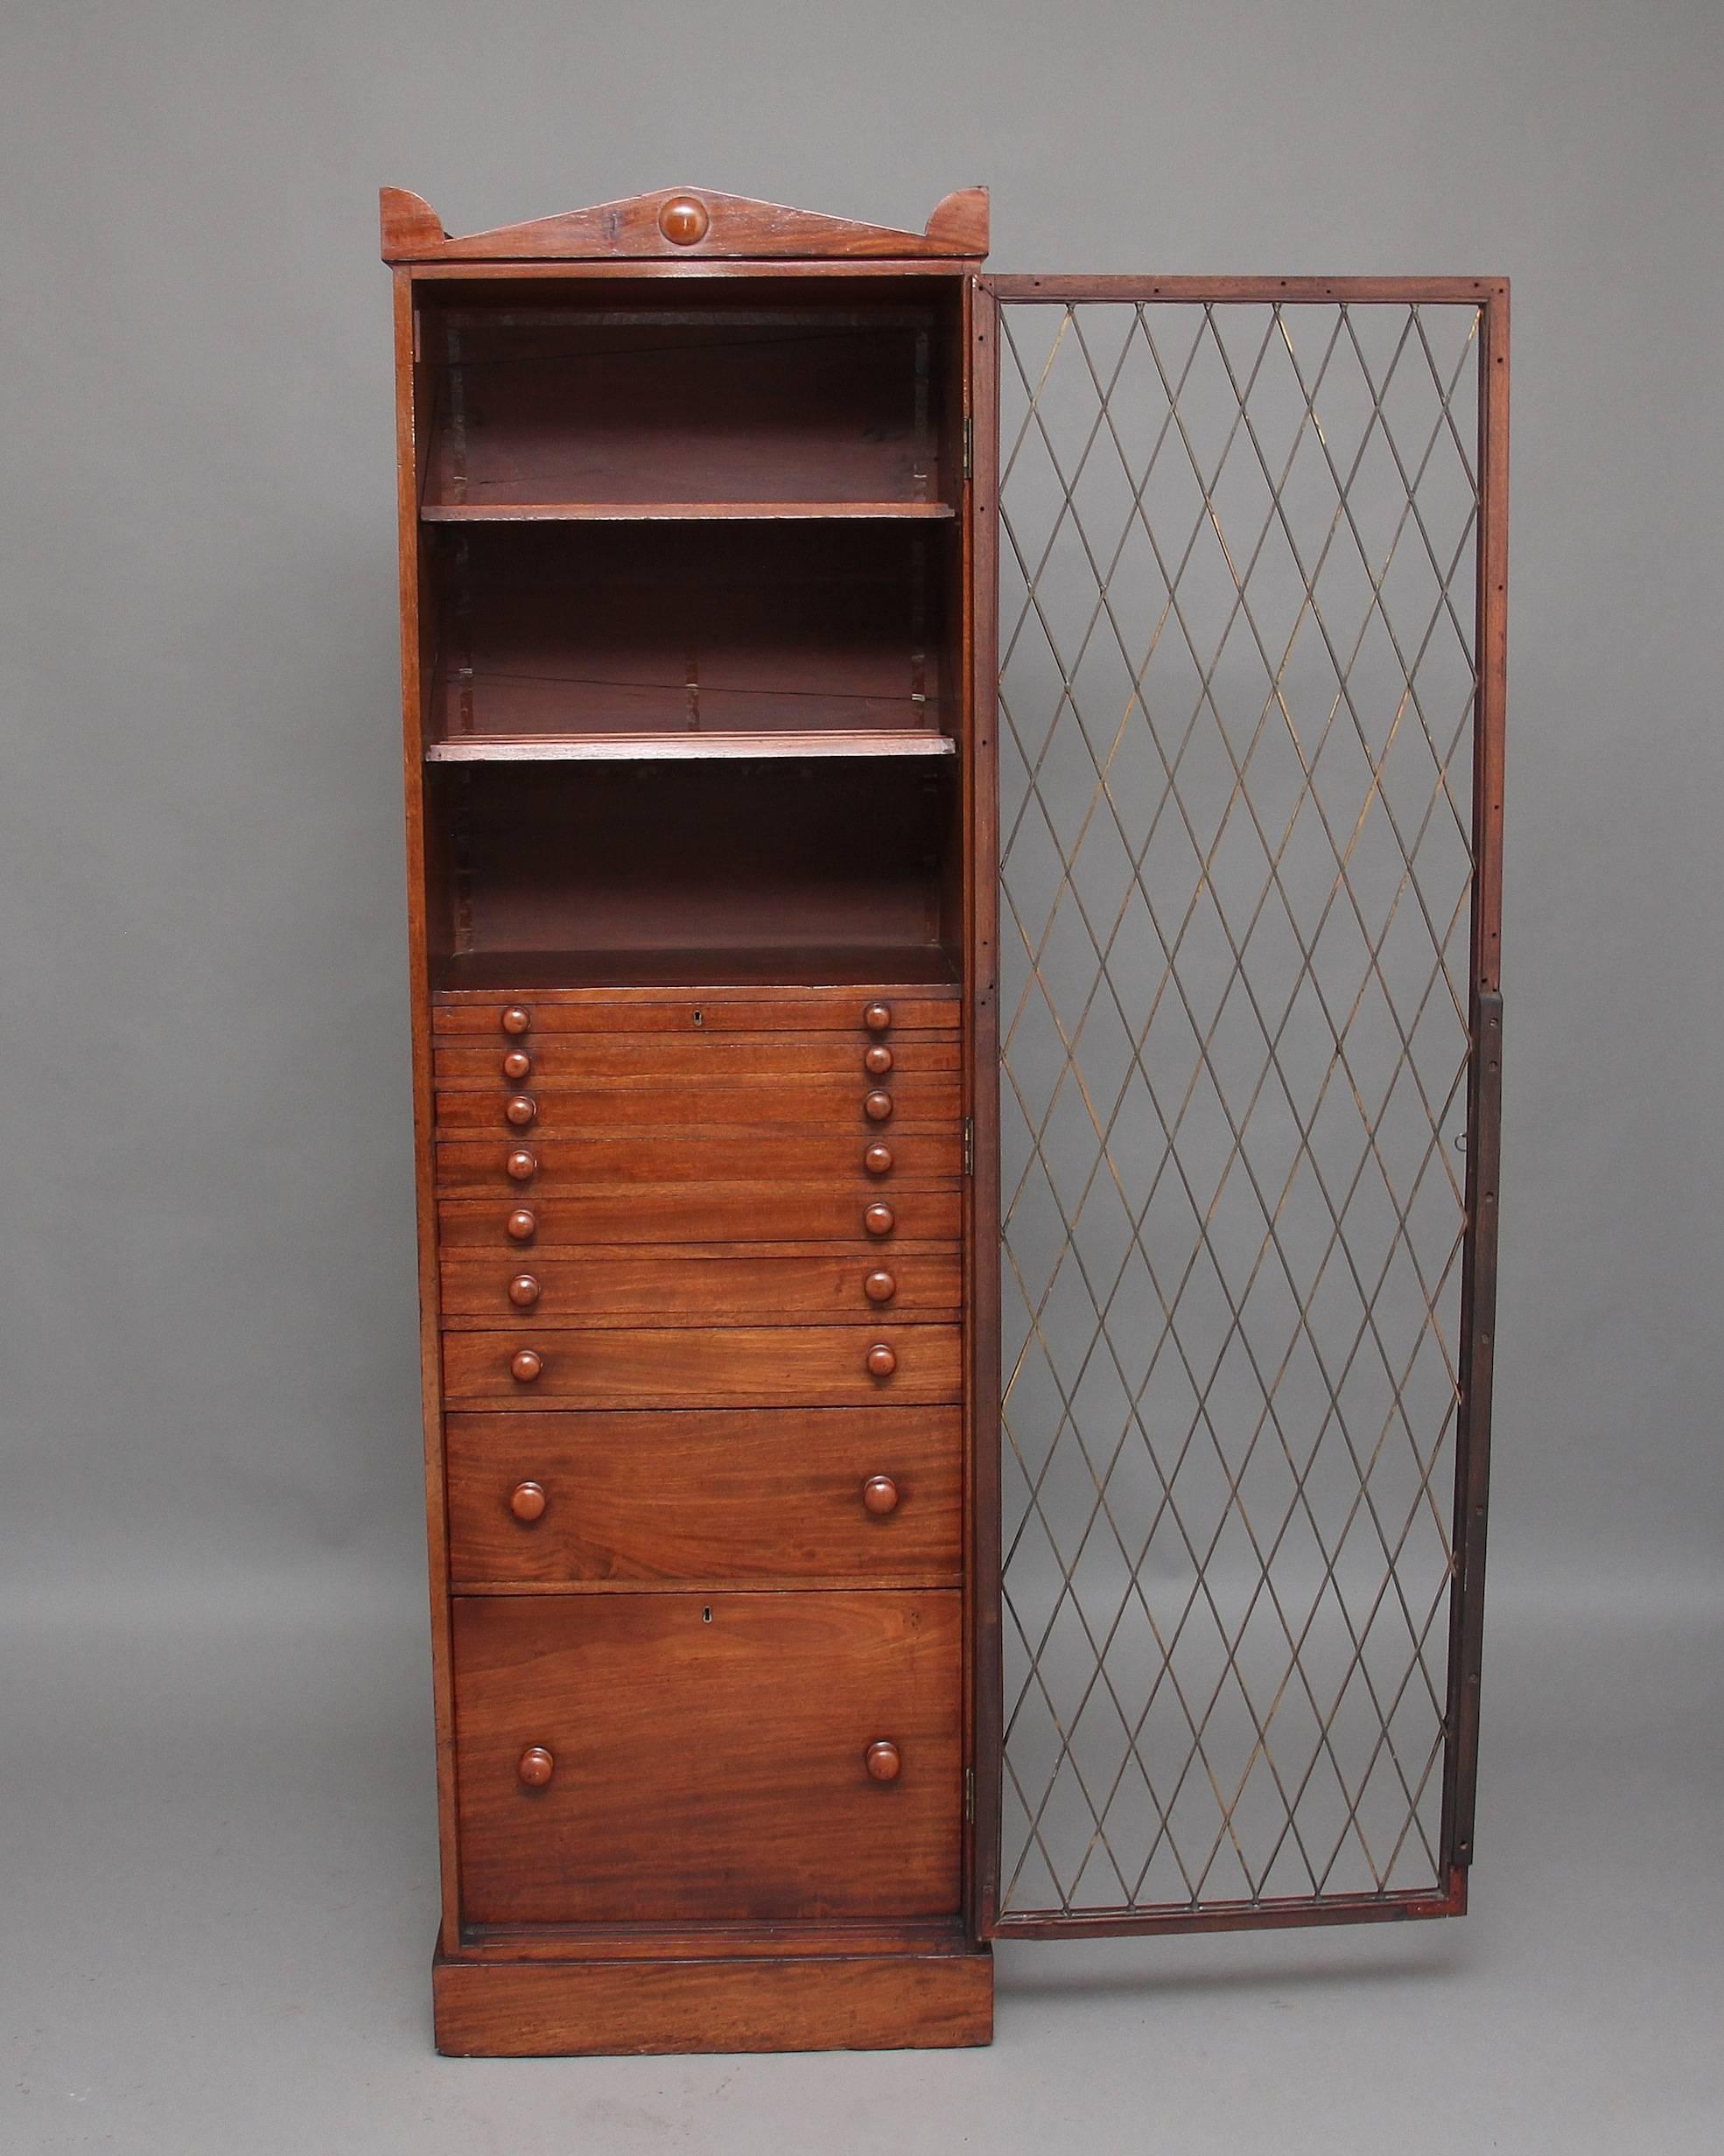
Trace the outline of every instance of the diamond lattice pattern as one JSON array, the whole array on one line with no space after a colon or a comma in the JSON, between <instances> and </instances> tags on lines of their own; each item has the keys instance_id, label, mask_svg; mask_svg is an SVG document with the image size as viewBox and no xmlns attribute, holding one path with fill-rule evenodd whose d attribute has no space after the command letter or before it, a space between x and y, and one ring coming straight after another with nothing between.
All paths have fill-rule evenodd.
<instances>
[{"instance_id":1,"label":"diamond lattice pattern","mask_svg":"<svg viewBox=\"0 0 1724 2156\"><path fill-rule=\"evenodd\" d=\"M1475 654L1476 312L1400 304L1118 304L1002 309L1001 877L1005 1716L1002 1914L1123 1912L1430 1887L1438 1872L1463 1208Z\"/></svg>"}]
</instances>

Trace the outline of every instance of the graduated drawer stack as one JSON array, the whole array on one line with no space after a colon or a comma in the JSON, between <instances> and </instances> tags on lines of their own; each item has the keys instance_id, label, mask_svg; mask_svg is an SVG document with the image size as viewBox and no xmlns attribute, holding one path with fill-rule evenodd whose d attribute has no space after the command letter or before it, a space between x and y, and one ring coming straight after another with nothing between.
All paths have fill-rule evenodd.
<instances>
[{"instance_id":1,"label":"graduated drawer stack","mask_svg":"<svg viewBox=\"0 0 1724 2156\"><path fill-rule=\"evenodd\" d=\"M438 1239L462 1902L468 1924L670 1925L947 1916L959 1907L962 1508L962 1077L956 991L881 989L559 991L517 998L449 994L434 1009Z\"/></svg>"}]
</instances>

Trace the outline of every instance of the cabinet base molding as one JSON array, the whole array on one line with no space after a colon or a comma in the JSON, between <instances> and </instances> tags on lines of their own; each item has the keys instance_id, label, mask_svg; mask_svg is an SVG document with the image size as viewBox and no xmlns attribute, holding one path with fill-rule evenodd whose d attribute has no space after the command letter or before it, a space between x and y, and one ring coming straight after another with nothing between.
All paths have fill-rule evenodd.
<instances>
[{"instance_id":1,"label":"cabinet base molding","mask_svg":"<svg viewBox=\"0 0 1724 2156\"><path fill-rule=\"evenodd\" d=\"M989 2044L993 2034L993 1977L991 1949L985 1945L956 1953L758 1956L650 1961L609 1958L477 1960L437 1953L433 1964L435 2032L438 2051L451 2056L541 2056L958 2048Z\"/></svg>"}]
</instances>

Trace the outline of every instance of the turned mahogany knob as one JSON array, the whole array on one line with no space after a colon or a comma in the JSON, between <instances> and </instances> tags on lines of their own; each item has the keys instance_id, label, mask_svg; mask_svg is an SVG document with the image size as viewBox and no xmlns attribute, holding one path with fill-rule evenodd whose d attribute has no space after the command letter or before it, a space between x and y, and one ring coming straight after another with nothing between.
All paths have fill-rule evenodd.
<instances>
[{"instance_id":1,"label":"turned mahogany knob","mask_svg":"<svg viewBox=\"0 0 1724 2156\"><path fill-rule=\"evenodd\" d=\"M887 1090L878 1088L869 1092L865 1098L863 1105L867 1117L876 1122L884 1122L892 1116L894 1106L892 1096Z\"/></svg>"},{"instance_id":2,"label":"turned mahogany knob","mask_svg":"<svg viewBox=\"0 0 1724 2156\"><path fill-rule=\"evenodd\" d=\"M865 1754L865 1760L868 1774L877 1782L886 1782L896 1780L901 1770L901 1758L898 1746L890 1740L878 1740L869 1744Z\"/></svg>"},{"instance_id":3,"label":"turned mahogany knob","mask_svg":"<svg viewBox=\"0 0 1724 2156\"><path fill-rule=\"evenodd\" d=\"M863 1014L863 1024L867 1030L875 1033L884 1033L892 1024L892 1013L889 1006L880 1003L874 1003L867 1006Z\"/></svg>"},{"instance_id":4,"label":"turned mahogany knob","mask_svg":"<svg viewBox=\"0 0 1724 2156\"><path fill-rule=\"evenodd\" d=\"M695 244L704 237L710 228L710 214L704 204L697 198L684 195L672 198L662 204L658 220L659 229L664 237L675 244L685 246Z\"/></svg>"},{"instance_id":5,"label":"turned mahogany knob","mask_svg":"<svg viewBox=\"0 0 1724 2156\"><path fill-rule=\"evenodd\" d=\"M552 1754L543 1746L531 1746L522 1752L517 1763L517 1774L522 1784L535 1788L543 1787L550 1782L553 1774L555 1764Z\"/></svg>"},{"instance_id":6,"label":"turned mahogany knob","mask_svg":"<svg viewBox=\"0 0 1724 2156\"><path fill-rule=\"evenodd\" d=\"M877 1142L867 1146L864 1155L864 1165L869 1173L881 1176L890 1171L894 1163L894 1157L890 1149L886 1144Z\"/></svg>"},{"instance_id":7,"label":"turned mahogany knob","mask_svg":"<svg viewBox=\"0 0 1724 2156\"><path fill-rule=\"evenodd\" d=\"M891 1207L884 1202L875 1202L866 1208L863 1218L864 1228L871 1236L882 1237L891 1234L895 1225L895 1216Z\"/></svg>"},{"instance_id":8,"label":"turned mahogany knob","mask_svg":"<svg viewBox=\"0 0 1724 2156\"><path fill-rule=\"evenodd\" d=\"M511 1513L519 1521L525 1523L535 1522L543 1515L547 1503L547 1494L543 1486L536 1480L525 1480L517 1485L511 1493L508 1502Z\"/></svg>"},{"instance_id":9,"label":"turned mahogany knob","mask_svg":"<svg viewBox=\"0 0 1724 2156\"><path fill-rule=\"evenodd\" d=\"M527 1077L531 1071L531 1058L525 1050L517 1048L507 1053L501 1061L501 1073L507 1079L518 1082Z\"/></svg>"},{"instance_id":10,"label":"turned mahogany knob","mask_svg":"<svg viewBox=\"0 0 1724 2156\"><path fill-rule=\"evenodd\" d=\"M883 1269L870 1271L864 1278L864 1290L867 1298L878 1305L893 1299L896 1291L895 1279L892 1273Z\"/></svg>"},{"instance_id":11,"label":"turned mahogany knob","mask_svg":"<svg viewBox=\"0 0 1724 2156\"><path fill-rule=\"evenodd\" d=\"M522 1149L511 1152L506 1159L506 1170L510 1178L518 1181L529 1180L537 1171L538 1162L536 1155L530 1150Z\"/></svg>"},{"instance_id":12,"label":"turned mahogany knob","mask_svg":"<svg viewBox=\"0 0 1724 2156\"><path fill-rule=\"evenodd\" d=\"M870 1347L866 1355L866 1367L870 1374L876 1377L884 1378L892 1375L897 1368L897 1356L890 1345L881 1342Z\"/></svg>"},{"instance_id":13,"label":"turned mahogany knob","mask_svg":"<svg viewBox=\"0 0 1724 2156\"><path fill-rule=\"evenodd\" d=\"M508 1034L518 1036L526 1032L530 1024L530 1012L525 1008L517 1005L506 1008L501 1013L501 1023L502 1030Z\"/></svg>"},{"instance_id":14,"label":"turned mahogany knob","mask_svg":"<svg viewBox=\"0 0 1724 2156\"><path fill-rule=\"evenodd\" d=\"M516 1382L525 1383L536 1381L540 1376L543 1366L540 1355L531 1349L521 1349L513 1354L510 1362L510 1373Z\"/></svg>"},{"instance_id":15,"label":"turned mahogany knob","mask_svg":"<svg viewBox=\"0 0 1724 2156\"><path fill-rule=\"evenodd\" d=\"M862 1485L861 1494L865 1508L873 1515L887 1516L897 1508L900 1495L897 1485L890 1476L877 1474L866 1479Z\"/></svg>"},{"instance_id":16,"label":"turned mahogany knob","mask_svg":"<svg viewBox=\"0 0 1724 2156\"><path fill-rule=\"evenodd\" d=\"M536 1102L530 1095L521 1094L510 1097L506 1102L504 1111L507 1121L513 1125L522 1128L531 1124L537 1113Z\"/></svg>"},{"instance_id":17,"label":"turned mahogany knob","mask_svg":"<svg viewBox=\"0 0 1724 2156\"><path fill-rule=\"evenodd\" d=\"M527 1271L511 1279L508 1291L511 1302L520 1307L528 1307L536 1303L541 1293L541 1284L536 1277Z\"/></svg>"},{"instance_id":18,"label":"turned mahogany knob","mask_svg":"<svg viewBox=\"0 0 1724 2156\"><path fill-rule=\"evenodd\" d=\"M894 1058L891 1048L882 1043L877 1043L866 1049L863 1059L865 1069L871 1074L882 1075L890 1071L894 1066Z\"/></svg>"},{"instance_id":19,"label":"turned mahogany knob","mask_svg":"<svg viewBox=\"0 0 1724 2156\"><path fill-rule=\"evenodd\" d=\"M518 1242L531 1241L536 1230L536 1216L530 1209L522 1208L510 1213L506 1222L506 1231L510 1238Z\"/></svg>"}]
</instances>

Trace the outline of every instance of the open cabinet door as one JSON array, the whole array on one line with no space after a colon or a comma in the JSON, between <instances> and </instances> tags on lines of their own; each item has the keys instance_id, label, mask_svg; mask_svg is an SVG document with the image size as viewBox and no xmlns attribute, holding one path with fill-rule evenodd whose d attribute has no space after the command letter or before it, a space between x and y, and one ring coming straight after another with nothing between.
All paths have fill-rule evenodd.
<instances>
[{"instance_id":1,"label":"open cabinet door","mask_svg":"<svg viewBox=\"0 0 1724 2156\"><path fill-rule=\"evenodd\" d=\"M1496 1259L1501 1018L1498 970L1506 550L1507 287L1502 280L1000 278L978 282L974 308L977 767L999 756L998 918L978 907L977 1208L999 1216L998 1334L989 1280L977 1283L978 1396L999 1419L978 1431L975 1916L984 1936L1058 1936L1459 1914L1472 1852ZM997 1123L985 1061L998 1049Z\"/></svg>"}]
</instances>

